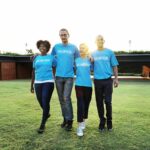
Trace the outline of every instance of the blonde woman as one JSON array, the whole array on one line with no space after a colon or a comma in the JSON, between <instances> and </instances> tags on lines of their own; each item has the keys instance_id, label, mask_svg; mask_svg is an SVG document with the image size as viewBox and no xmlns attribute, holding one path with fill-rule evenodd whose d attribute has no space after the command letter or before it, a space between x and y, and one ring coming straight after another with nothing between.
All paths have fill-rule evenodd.
<instances>
[{"instance_id":1,"label":"blonde woman","mask_svg":"<svg viewBox=\"0 0 150 150\"><path fill-rule=\"evenodd\" d=\"M85 128L85 119L89 118L88 117L88 113L89 105L91 100L92 92L92 81L90 76L91 70L91 64L89 54L89 50L87 45L83 43L79 45L80 57L75 60L76 78L75 84L75 88L77 100L77 119L78 123L77 134L79 136L83 136L83 131Z\"/></svg>"}]
</instances>

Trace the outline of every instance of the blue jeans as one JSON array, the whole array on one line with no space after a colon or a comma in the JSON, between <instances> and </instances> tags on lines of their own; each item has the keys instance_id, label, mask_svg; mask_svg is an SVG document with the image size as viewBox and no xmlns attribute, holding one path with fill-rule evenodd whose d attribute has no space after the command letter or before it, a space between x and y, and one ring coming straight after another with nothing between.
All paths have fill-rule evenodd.
<instances>
[{"instance_id":1,"label":"blue jeans","mask_svg":"<svg viewBox=\"0 0 150 150\"><path fill-rule=\"evenodd\" d=\"M69 120L73 120L73 111L71 99L71 95L73 84L73 78L68 78L64 77L66 78L60 77L56 77L56 87L60 103L62 112L62 117L63 115L64 119Z\"/></svg>"},{"instance_id":2,"label":"blue jeans","mask_svg":"<svg viewBox=\"0 0 150 150\"><path fill-rule=\"evenodd\" d=\"M35 88L36 96L39 103L43 111L41 124L45 124L47 119L49 115L50 109L50 101L54 88L54 83L36 83L34 84Z\"/></svg>"}]
</instances>

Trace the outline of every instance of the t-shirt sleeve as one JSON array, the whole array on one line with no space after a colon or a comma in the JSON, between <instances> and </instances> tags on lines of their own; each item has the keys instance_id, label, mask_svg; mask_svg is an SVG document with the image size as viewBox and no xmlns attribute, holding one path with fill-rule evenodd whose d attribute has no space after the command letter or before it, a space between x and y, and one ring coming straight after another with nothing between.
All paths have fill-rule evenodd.
<instances>
[{"instance_id":1,"label":"t-shirt sleeve","mask_svg":"<svg viewBox=\"0 0 150 150\"><path fill-rule=\"evenodd\" d=\"M118 66L119 64L115 55L114 52L112 52L110 62L111 60L111 63L112 67Z\"/></svg>"},{"instance_id":2,"label":"t-shirt sleeve","mask_svg":"<svg viewBox=\"0 0 150 150\"><path fill-rule=\"evenodd\" d=\"M37 56L34 56L32 63L32 68L35 69L35 63Z\"/></svg>"},{"instance_id":3,"label":"t-shirt sleeve","mask_svg":"<svg viewBox=\"0 0 150 150\"><path fill-rule=\"evenodd\" d=\"M35 68L35 64L33 60L32 66L33 70Z\"/></svg>"},{"instance_id":4,"label":"t-shirt sleeve","mask_svg":"<svg viewBox=\"0 0 150 150\"><path fill-rule=\"evenodd\" d=\"M32 67L35 68L35 61L38 56L38 54L37 54L33 56L32 57Z\"/></svg>"},{"instance_id":5,"label":"t-shirt sleeve","mask_svg":"<svg viewBox=\"0 0 150 150\"><path fill-rule=\"evenodd\" d=\"M74 57L77 58L80 56L78 48L75 46L75 52Z\"/></svg>"},{"instance_id":6,"label":"t-shirt sleeve","mask_svg":"<svg viewBox=\"0 0 150 150\"><path fill-rule=\"evenodd\" d=\"M56 56L56 50L55 45L52 49L51 55Z\"/></svg>"}]
</instances>

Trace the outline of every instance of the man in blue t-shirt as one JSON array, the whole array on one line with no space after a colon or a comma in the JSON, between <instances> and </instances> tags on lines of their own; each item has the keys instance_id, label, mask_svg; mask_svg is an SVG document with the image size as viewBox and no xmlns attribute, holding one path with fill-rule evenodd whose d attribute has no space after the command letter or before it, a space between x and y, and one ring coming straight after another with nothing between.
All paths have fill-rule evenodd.
<instances>
[{"instance_id":1,"label":"man in blue t-shirt","mask_svg":"<svg viewBox=\"0 0 150 150\"><path fill-rule=\"evenodd\" d=\"M98 35L96 39L97 49L97 50L93 52L92 56L94 61L94 79L95 91L97 107L100 120L99 129L101 131L103 131L105 127L106 119L104 116L104 101L105 99L106 109L107 124L107 128L110 132L112 129L112 103L111 105L112 100L113 84L112 75L114 75L115 76L114 81L114 87L118 87L118 72L117 65L118 67L118 62L115 56L113 51L109 49L103 47L104 43L104 40L102 36L100 35Z\"/></svg>"},{"instance_id":2,"label":"man in blue t-shirt","mask_svg":"<svg viewBox=\"0 0 150 150\"><path fill-rule=\"evenodd\" d=\"M69 33L68 30L63 28L63 29L60 30L59 33L62 43L59 43L54 46L52 50L52 55L54 55L55 56L57 65L56 66L56 75L55 73L56 79L56 84L57 92L58 94L61 107L62 113L64 120L62 124L61 123L61 127L66 129L68 131L72 129L73 117L73 110L71 100L71 93L73 85L74 70L73 70L75 58L79 57L79 52L76 46L68 42L69 37Z\"/></svg>"}]
</instances>

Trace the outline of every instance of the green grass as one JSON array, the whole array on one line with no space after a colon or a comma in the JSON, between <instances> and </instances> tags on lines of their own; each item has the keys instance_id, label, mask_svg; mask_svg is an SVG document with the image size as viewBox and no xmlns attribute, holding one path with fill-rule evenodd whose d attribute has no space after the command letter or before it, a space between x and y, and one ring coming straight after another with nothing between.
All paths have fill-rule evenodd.
<instances>
[{"instance_id":1,"label":"green grass","mask_svg":"<svg viewBox=\"0 0 150 150\"><path fill-rule=\"evenodd\" d=\"M150 82L133 82L121 81L118 89L114 89L113 98L113 121L114 129L112 133L108 132L100 133L98 130L98 125L99 121L95 101L95 96L93 92L92 102L90 106L88 122L84 137L80 138L76 136L76 130L77 126L76 119L76 102L75 93L73 89L72 95L74 112L74 123L72 132L67 132L60 128L60 123L62 122L62 118L56 90L54 92L51 101L51 118L48 120L45 133L41 135L37 134L36 130L39 126L40 121L41 117L41 110L36 100L35 95L31 94L29 90L30 88L30 80L19 80L17 81L1 81L0 84L0 150L18 150L22 149L27 150L83 150L146 150L150 149Z\"/></svg>"}]
</instances>

